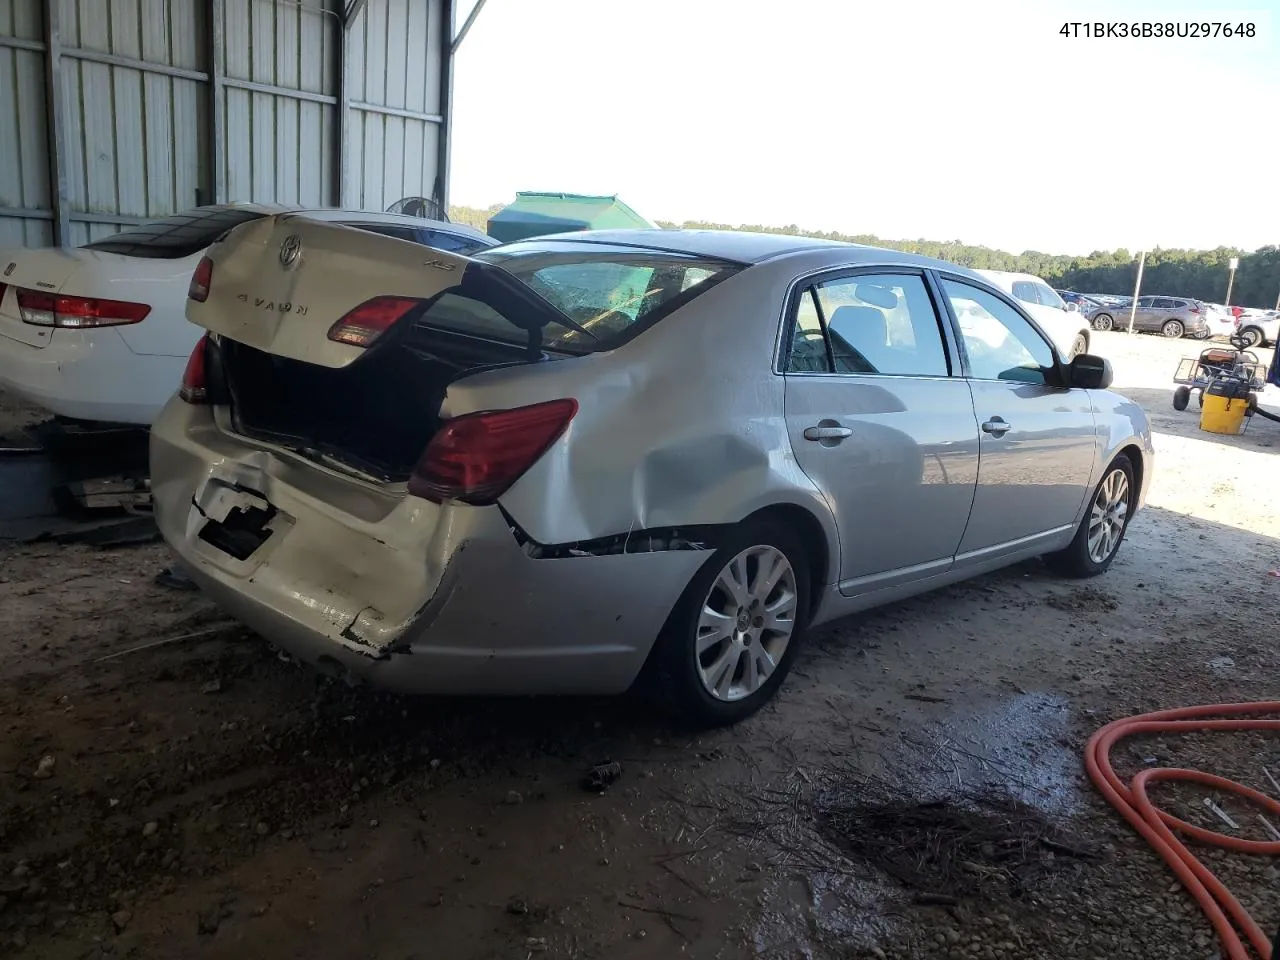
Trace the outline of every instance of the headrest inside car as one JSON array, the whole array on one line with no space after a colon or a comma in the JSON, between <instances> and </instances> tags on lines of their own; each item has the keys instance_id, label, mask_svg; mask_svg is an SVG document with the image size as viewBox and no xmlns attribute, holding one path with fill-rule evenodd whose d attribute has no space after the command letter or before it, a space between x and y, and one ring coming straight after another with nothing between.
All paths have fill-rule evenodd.
<instances>
[{"instance_id":1,"label":"headrest inside car","mask_svg":"<svg viewBox=\"0 0 1280 960\"><path fill-rule=\"evenodd\" d=\"M897 308L899 300L898 296L894 291L882 286L867 283L857 284L855 293L858 299L867 304L871 304L886 310L893 310Z\"/></svg>"}]
</instances>

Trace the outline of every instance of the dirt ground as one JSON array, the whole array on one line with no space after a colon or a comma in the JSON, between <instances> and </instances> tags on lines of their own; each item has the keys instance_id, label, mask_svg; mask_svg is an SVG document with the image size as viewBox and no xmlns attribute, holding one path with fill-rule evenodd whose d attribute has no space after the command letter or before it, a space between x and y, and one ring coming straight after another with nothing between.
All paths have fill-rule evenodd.
<instances>
[{"instance_id":1,"label":"dirt ground","mask_svg":"<svg viewBox=\"0 0 1280 960\"><path fill-rule=\"evenodd\" d=\"M1173 705L1276 698L1280 659L1275 622L1280 583L1280 499L1274 493L1280 424L1258 420L1242 438L1199 433L1195 410L1172 411L1169 379L1177 358L1200 345L1107 333L1094 346L1116 365L1117 386L1151 411L1159 452L1151 495L1110 573L1086 584L1057 581L1037 561L839 623L814 634L776 703L737 728L695 736L664 721L639 695L613 700L404 700L339 685L286 661L196 595L155 586L163 547L0 546L0 923L0 957L335 958L729 957L1144 958L1207 960L1217 955L1211 928L1163 865L1086 783L1079 761L1086 737L1107 720ZM1263 766L1280 778L1280 742L1243 734L1121 743L1115 763L1127 775L1152 762L1197 765L1267 790ZM1206 857L1268 931L1280 927L1277 861L1211 853ZM589 767L616 760L622 776L601 794L582 787ZM1186 817L1217 827L1192 791L1161 794ZM1239 800L1219 798L1250 838L1266 838ZM946 829L984 842L944 850ZM6 405L2 434L26 414Z\"/></svg>"}]
</instances>

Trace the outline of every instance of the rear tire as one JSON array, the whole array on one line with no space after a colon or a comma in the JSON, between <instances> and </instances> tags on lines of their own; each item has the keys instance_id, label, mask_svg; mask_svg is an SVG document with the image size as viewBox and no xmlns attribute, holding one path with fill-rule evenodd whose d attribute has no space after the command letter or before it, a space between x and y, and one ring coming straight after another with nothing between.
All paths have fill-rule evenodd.
<instances>
[{"instance_id":1,"label":"rear tire","mask_svg":"<svg viewBox=\"0 0 1280 960\"><path fill-rule=\"evenodd\" d=\"M771 699L788 674L808 624L811 592L810 565L803 544L791 529L776 521L748 521L734 528L691 580L669 616L655 648L657 678L664 700L679 717L702 728L737 723L754 713Z\"/></svg>"},{"instance_id":2,"label":"rear tire","mask_svg":"<svg viewBox=\"0 0 1280 960\"><path fill-rule=\"evenodd\" d=\"M1114 320L1111 315L1103 313L1095 316L1092 321L1093 328L1098 331L1109 331L1113 329L1114 325Z\"/></svg>"},{"instance_id":3,"label":"rear tire","mask_svg":"<svg viewBox=\"0 0 1280 960\"><path fill-rule=\"evenodd\" d=\"M1242 329L1239 334L1240 338L1245 345L1246 350L1263 345L1265 338L1263 331L1259 328L1251 326Z\"/></svg>"},{"instance_id":4,"label":"rear tire","mask_svg":"<svg viewBox=\"0 0 1280 960\"><path fill-rule=\"evenodd\" d=\"M1184 385L1177 388L1173 394L1172 403L1175 410L1180 411L1184 411L1188 407L1191 392L1189 387Z\"/></svg>"},{"instance_id":5,"label":"rear tire","mask_svg":"<svg viewBox=\"0 0 1280 960\"><path fill-rule=\"evenodd\" d=\"M1170 319L1165 322L1161 327L1161 331L1162 335L1168 338L1181 338L1185 333L1185 327L1181 321Z\"/></svg>"},{"instance_id":6,"label":"rear tire","mask_svg":"<svg viewBox=\"0 0 1280 960\"><path fill-rule=\"evenodd\" d=\"M1089 578L1105 572L1113 561L1123 540L1137 495L1132 462L1127 455L1121 454L1107 467L1100 482L1093 492L1078 530L1070 545L1063 550L1043 557L1047 566L1060 575L1076 578Z\"/></svg>"}]
</instances>

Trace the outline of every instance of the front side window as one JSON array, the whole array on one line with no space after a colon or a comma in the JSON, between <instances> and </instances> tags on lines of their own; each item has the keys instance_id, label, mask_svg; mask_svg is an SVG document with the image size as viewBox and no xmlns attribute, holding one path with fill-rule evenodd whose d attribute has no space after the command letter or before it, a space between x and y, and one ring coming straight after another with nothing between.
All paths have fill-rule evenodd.
<instances>
[{"instance_id":1,"label":"front side window","mask_svg":"<svg viewBox=\"0 0 1280 960\"><path fill-rule=\"evenodd\" d=\"M1059 309L1065 309L1065 301L1056 294L1051 288L1044 284L1034 284L1035 288L1038 294L1040 304Z\"/></svg>"},{"instance_id":2,"label":"front side window","mask_svg":"<svg viewBox=\"0 0 1280 960\"><path fill-rule=\"evenodd\" d=\"M942 279L943 289L957 317L969 362L970 376L977 379L1014 381L1041 384L1047 383L1047 373L1056 365L1052 348L1025 318L1009 305L989 292L959 281Z\"/></svg>"},{"instance_id":3,"label":"front side window","mask_svg":"<svg viewBox=\"0 0 1280 960\"><path fill-rule=\"evenodd\" d=\"M949 376L949 367L937 315L921 276L912 274L862 275L823 282L807 289L799 302L788 367L791 372L821 372L843 374L917 376Z\"/></svg>"},{"instance_id":4,"label":"front side window","mask_svg":"<svg viewBox=\"0 0 1280 960\"><path fill-rule=\"evenodd\" d=\"M1014 297L1021 301L1034 304L1039 303L1039 299L1035 284L1028 281L1015 281L1012 285L1012 292Z\"/></svg>"},{"instance_id":5,"label":"front side window","mask_svg":"<svg viewBox=\"0 0 1280 960\"><path fill-rule=\"evenodd\" d=\"M1151 308L1153 305L1153 297L1141 297L1137 302L1137 306L1140 308Z\"/></svg>"}]
</instances>

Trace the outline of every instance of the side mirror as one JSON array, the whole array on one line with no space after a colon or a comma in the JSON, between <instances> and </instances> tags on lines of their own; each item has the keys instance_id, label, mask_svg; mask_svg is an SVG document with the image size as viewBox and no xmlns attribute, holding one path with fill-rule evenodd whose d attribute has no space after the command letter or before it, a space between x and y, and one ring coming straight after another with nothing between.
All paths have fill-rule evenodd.
<instances>
[{"instance_id":1,"label":"side mirror","mask_svg":"<svg viewBox=\"0 0 1280 960\"><path fill-rule=\"evenodd\" d=\"M1068 383L1070 387L1088 389L1108 389L1113 381L1113 372L1110 362L1106 359L1095 355L1085 354L1077 354L1068 365Z\"/></svg>"},{"instance_id":2,"label":"side mirror","mask_svg":"<svg viewBox=\"0 0 1280 960\"><path fill-rule=\"evenodd\" d=\"M1066 302L1066 310L1069 312L1080 312L1080 308L1078 304L1074 302Z\"/></svg>"}]
</instances>

